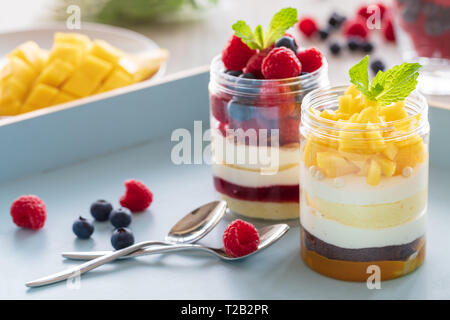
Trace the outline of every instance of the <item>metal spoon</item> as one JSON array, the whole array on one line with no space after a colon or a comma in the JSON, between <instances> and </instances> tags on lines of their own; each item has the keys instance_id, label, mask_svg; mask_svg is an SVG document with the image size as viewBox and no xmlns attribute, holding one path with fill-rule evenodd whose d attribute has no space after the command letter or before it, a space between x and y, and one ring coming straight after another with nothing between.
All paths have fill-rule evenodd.
<instances>
[{"instance_id":1,"label":"metal spoon","mask_svg":"<svg viewBox=\"0 0 450 320\"><path fill-rule=\"evenodd\" d=\"M49 276L26 283L26 286L33 287L45 285L65 280L74 276L78 276L101 265L114 260L122 256L136 251L147 246L160 244L167 245L185 244L194 242L202 238L214 228L223 217L226 211L226 201L215 201L204 205L192 211L174 225L166 237L166 241L147 241L141 242L120 250L115 251L111 251L90 261L77 266Z\"/></svg>"},{"instance_id":2,"label":"metal spoon","mask_svg":"<svg viewBox=\"0 0 450 320\"><path fill-rule=\"evenodd\" d=\"M260 243L258 247L258 250L248 255L240 257L233 257L227 254L223 248L212 248L197 244L183 244L173 245L167 242L161 242L161 246L142 249L121 257L118 259L123 259L148 255L166 253L189 250L198 250L213 254L225 260L235 260L250 256L250 255L262 250L278 240L289 230L289 226L285 224L277 224L264 227L259 230L260 238ZM97 258L105 254L111 253L111 251L97 251L95 252L71 252L63 253L62 255L67 258L81 260L89 260Z\"/></svg>"}]
</instances>

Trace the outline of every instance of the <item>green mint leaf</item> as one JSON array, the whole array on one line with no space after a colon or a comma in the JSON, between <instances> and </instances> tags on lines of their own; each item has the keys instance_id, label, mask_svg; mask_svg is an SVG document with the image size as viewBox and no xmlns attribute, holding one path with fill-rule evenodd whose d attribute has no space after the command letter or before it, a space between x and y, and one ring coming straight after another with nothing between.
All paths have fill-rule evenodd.
<instances>
[{"instance_id":1,"label":"green mint leaf","mask_svg":"<svg viewBox=\"0 0 450 320\"><path fill-rule=\"evenodd\" d=\"M351 67L349 71L350 81L352 83L356 86L358 90L364 94L367 98L371 99L371 95L369 89L369 78L368 73L369 57L365 56L360 62Z\"/></svg>"},{"instance_id":2,"label":"green mint leaf","mask_svg":"<svg viewBox=\"0 0 450 320\"><path fill-rule=\"evenodd\" d=\"M254 34L257 42L260 48L264 48L264 36L263 29L261 25L258 25L255 29Z\"/></svg>"},{"instance_id":3,"label":"green mint leaf","mask_svg":"<svg viewBox=\"0 0 450 320\"><path fill-rule=\"evenodd\" d=\"M288 7L290 8L284 8L274 15L264 36L264 48L268 48L279 38L291 27L298 21L297 9Z\"/></svg>"},{"instance_id":4,"label":"green mint leaf","mask_svg":"<svg viewBox=\"0 0 450 320\"><path fill-rule=\"evenodd\" d=\"M378 92L373 91L372 93L378 103L382 105L386 105L403 100L416 88L417 84L418 71L422 66L418 63L405 63L398 65L387 71L380 77L375 77L372 82L371 89L379 85L383 86L383 90Z\"/></svg>"},{"instance_id":5,"label":"green mint leaf","mask_svg":"<svg viewBox=\"0 0 450 320\"><path fill-rule=\"evenodd\" d=\"M259 44L257 39L251 29L244 21L240 20L238 21L232 25L232 29L235 31L235 35L241 39L250 49L262 49L261 45Z\"/></svg>"}]
</instances>

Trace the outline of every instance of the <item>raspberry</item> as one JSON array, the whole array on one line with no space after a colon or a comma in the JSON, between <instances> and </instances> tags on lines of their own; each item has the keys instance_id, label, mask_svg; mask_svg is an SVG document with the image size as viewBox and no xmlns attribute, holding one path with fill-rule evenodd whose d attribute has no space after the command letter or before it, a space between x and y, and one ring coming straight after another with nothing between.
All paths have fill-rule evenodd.
<instances>
[{"instance_id":1,"label":"raspberry","mask_svg":"<svg viewBox=\"0 0 450 320\"><path fill-rule=\"evenodd\" d=\"M281 79L295 77L301 74L302 68L301 64L295 54L290 49L283 47L275 48L263 59L262 68L262 73L266 79Z\"/></svg>"},{"instance_id":2,"label":"raspberry","mask_svg":"<svg viewBox=\"0 0 450 320\"><path fill-rule=\"evenodd\" d=\"M316 22L313 18L309 17L303 17L298 23L298 27L299 31L303 33L308 38L318 31L318 27Z\"/></svg>"},{"instance_id":3,"label":"raspberry","mask_svg":"<svg viewBox=\"0 0 450 320\"><path fill-rule=\"evenodd\" d=\"M149 207L153 200L153 195L151 191L141 182L137 180L132 179L125 181L126 193L120 198L120 202L121 206L125 207L134 212L138 212L143 211Z\"/></svg>"},{"instance_id":4,"label":"raspberry","mask_svg":"<svg viewBox=\"0 0 450 320\"><path fill-rule=\"evenodd\" d=\"M356 36L365 39L368 37L368 29L364 21L356 19L357 20L350 20L344 23L344 35L348 37L352 37Z\"/></svg>"},{"instance_id":5,"label":"raspberry","mask_svg":"<svg viewBox=\"0 0 450 320\"><path fill-rule=\"evenodd\" d=\"M389 17L388 17L385 22L383 27L384 27L383 33L386 40L388 41L395 42L396 40L394 29L392 21L393 20Z\"/></svg>"},{"instance_id":6,"label":"raspberry","mask_svg":"<svg viewBox=\"0 0 450 320\"><path fill-rule=\"evenodd\" d=\"M386 15L386 14L388 10L388 9L384 3L380 2L376 4L379 7L380 11L380 18L383 20Z\"/></svg>"},{"instance_id":7,"label":"raspberry","mask_svg":"<svg viewBox=\"0 0 450 320\"><path fill-rule=\"evenodd\" d=\"M291 91L289 86L280 86L269 82L264 84L261 89L260 93L259 104L262 107L258 107L257 110L262 117L269 120L275 120L286 117L292 113L296 107L295 99L294 95L290 93Z\"/></svg>"},{"instance_id":8,"label":"raspberry","mask_svg":"<svg viewBox=\"0 0 450 320\"><path fill-rule=\"evenodd\" d=\"M214 117L220 122L227 123L228 121L227 105L230 98L219 94L211 94L210 96L211 112Z\"/></svg>"},{"instance_id":9,"label":"raspberry","mask_svg":"<svg viewBox=\"0 0 450 320\"><path fill-rule=\"evenodd\" d=\"M248 61L243 71L246 73L251 73L255 75L260 79L264 77L261 70L262 66L262 62L265 57L267 56L270 51L266 50L257 53L252 56Z\"/></svg>"},{"instance_id":10,"label":"raspberry","mask_svg":"<svg viewBox=\"0 0 450 320\"><path fill-rule=\"evenodd\" d=\"M370 5L363 5L358 9L357 14L359 17L363 18L364 22L365 21L375 12L370 8ZM380 11L380 18L383 19L385 14L387 10L387 8L382 2L372 5L374 6L378 6L378 7Z\"/></svg>"},{"instance_id":11,"label":"raspberry","mask_svg":"<svg viewBox=\"0 0 450 320\"><path fill-rule=\"evenodd\" d=\"M242 220L238 219L231 222L227 227L224 232L223 236L223 240L225 252L229 255L233 257L239 257L247 255L257 250L260 242L260 238L257 229L251 224Z\"/></svg>"},{"instance_id":12,"label":"raspberry","mask_svg":"<svg viewBox=\"0 0 450 320\"><path fill-rule=\"evenodd\" d=\"M316 48L312 47L313 48L306 49L297 53L297 57L301 63L303 72L312 72L318 69L322 66L323 55L322 55L321 51Z\"/></svg>"},{"instance_id":13,"label":"raspberry","mask_svg":"<svg viewBox=\"0 0 450 320\"><path fill-rule=\"evenodd\" d=\"M299 118L284 118L286 119L281 119L279 122L279 142L280 146L291 143L298 143L299 141L299 128L300 122Z\"/></svg>"},{"instance_id":14,"label":"raspberry","mask_svg":"<svg viewBox=\"0 0 450 320\"><path fill-rule=\"evenodd\" d=\"M45 204L41 199L36 196L32 195L24 195L15 200L12 204L10 209L10 213L12 217L13 221L17 226L25 228L29 228L35 230L41 229L44 225L46 220L46 208Z\"/></svg>"},{"instance_id":15,"label":"raspberry","mask_svg":"<svg viewBox=\"0 0 450 320\"><path fill-rule=\"evenodd\" d=\"M241 39L234 34L229 40L222 52L222 60L225 67L229 70L242 70L246 65L251 56L255 54L256 50L251 49L244 43L243 43Z\"/></svg>"}]
</instances>

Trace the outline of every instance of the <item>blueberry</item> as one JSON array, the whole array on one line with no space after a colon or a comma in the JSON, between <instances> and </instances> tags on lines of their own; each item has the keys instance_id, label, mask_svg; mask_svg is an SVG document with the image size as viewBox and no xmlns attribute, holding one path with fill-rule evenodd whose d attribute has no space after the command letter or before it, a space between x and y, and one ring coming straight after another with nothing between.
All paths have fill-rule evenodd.
<instances>
[{"instance_id":1,"label":"blueberry","mask_svg":"<svg viewBox=\"0 0 450 320\"><path fill-rule=\"evenodd\" d=\"M329 31L324 29L321 30L320 29L318 33L321 40L325 40L327 39L329 35Z\"/></svg>"},{"instance_id":2,"label":"blueberry","mask_svg":"<svg viewBox=\"0 0 450 320\"><path fill-rule=\"evenodd\" d=\"M111 243L113 247L117 250L125 248L134 244L134 236L131 230L127 228L119 228L115 230L114 231L111 237Z\"/></svg>"},{"instance_id":3,"label":"blueberry","mask_svg":"<svg viewBox=\"0 0 450 320\"><path fill-rule=\"evenodd\" d=\"M238 70L226 70L225 73L229 75L237 77L242 74L242 71Z\"/></svg>"},{"instance_id":4,"label":"blueberry","mask_svg":"<svg viewBox=\"0 0 450 320\"><path fill-rule=\"evenodd\" d=\"M113 226L117 228L125 227L129 226L132 220L132 215L129 209L121 207L116 209L112 210L110 217L110 221Z\"/></svg>"},{"instance_id":5,"label":"blueberry","mask_svg":"<svg viewBox=\"0 0 450 320\"><path fill-rule=\"evenodd\" d=\"M346 19L345 17L335 12L335 13L332 14L328 21L328 24L332 27L337 29L341 27L343 23Z\"/></svg>"},{"instance_id":6,"label":"blueberry","mask_svg":"<svg viewBox=\"0 0 450 320\"><path fill-rule=\"evenodd\" d=\"M73 223L72 228L73 231L78 238L85 239L89 238L93 233L94 231L94 225L88 220L80 216L77 220Z\"/></svg>"},{"instance_id":7,"label":"blueberry","mask_svg":"<svg viewBox=\"0 0 450 320\"><path fill-rule=\"evenodd\" d=\"M275 42L275 47L285 47L292 50L296 55L297 51L298 47L296 42L293 38L286 36L284 36L280 38Z\"/></svg>"},{"instance_id":8,"label":"blueberry","mask_svg":"<svg viewBox=\"0 0 450 320\"><path fill-rule=\"evenodd\" d=\"M347 40L347 46L350 51L355 51L361 48L361 40L357 37L353 37Z\"/></svg>"},{"instance_id":9,"label":"blueberry","mask_svg":"<svg viewBox=\"0 0 450 320\"><path fill-rule=\"evenodd\" d=\"M239 78L250 79L257 79L256 75L252 74L254 73L247 72L245 73L241 73L239 76Z\"/></svg>"},{"instance_id":10,"label":"blueberry","mask_svg":"<svg viewBox=\"0 0 450 320\"><path fill-rule=\"evenodd\" d=\"M361 48L363 52L370 53L374 50L374 47L372 43L367 41L367 42L362 43Z\"/></svg>"},{"instance_id":11,"label":"blueberry","mask_svg":"<svg viewBox=\"0 0 450 320\"><path fill-rule=\"evenodd\" d=\"M251 119L253 115L253 111L251 106L248 106L240 104L234 99L230 100L227 107L228 115L230 116L237 121L242 122L243 122L247 121Z\"/></svg>"},{"instance_id":12,"label":"blueberry","mask_svg":"<svg viewBox=\"0 0 450 320\"><path fill-rule=\"evenodd\" d=\"M385 70L385 66L383 62L381 60L377 59L378 60L374 60L370 65L370 67L374 74L377 74L379 70L380 71L384 71Z\"/></svg>"},{"instance_id":13,"label":"blueberry","mask_svg":"<svg viewBox=\"0 0 450 320\"><path fill-rule=\"evenodd\" d=\"M90 211L95 220L100 221L104 221L108 220L110 214L113 208L111 204L108 202L104 200L99 200L91 204L91 206Z\"/></svg>"},{"instance_id":14,"label":"blueberry","mask_svg":"<svg viewBox=\"0 0 450 320\"><path fill-rule=\"evenodd\" d=\"M332 43L329 48L331 52L333 55L337 55L340 54L341 48L341 46L337 43Z\"/></svg>"}]
</instances>

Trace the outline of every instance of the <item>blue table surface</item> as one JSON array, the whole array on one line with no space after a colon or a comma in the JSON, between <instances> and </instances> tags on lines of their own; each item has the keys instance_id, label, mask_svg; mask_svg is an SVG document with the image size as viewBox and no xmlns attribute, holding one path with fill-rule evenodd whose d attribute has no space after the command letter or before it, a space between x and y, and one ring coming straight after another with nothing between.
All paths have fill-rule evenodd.
<instances>
[{"instance_id":1,"label":"blue table surface","mask_svg":"<svg viewBox=\"0 0 450 320\"><path fill-rule=\"evenodd\" d=\"M109 223L95 223L96 230L91 240L77 240L71 230L72 221L80 215L89 216L89 206L95 199L106 198L116 205L124 190L123 181L129 178L138 178L147 184L155 194L154 202L147 212L135 215L132 225L137 241L151 239L162 239L173 224L188 211L216 197L212 184L210 167L206 165L189 165L175 166L170 160L171 149L174 144L167 135L147 143L53 170L0 183L0 245L2 252L0 298L51 299L308 299L320 298L355 299L450 299L450 259L448 253L450 217L448 213L448 195L450 191L450 170L446 167L430 167L429 231L427 237L427 255L424 265L414 273L399 279L382 282L380 290L368 290L365 283L353 283L334 280L318 274L308 268L302 261L299 254L299 232L298 223L294 222L290 231L282 240L259 254L242 261L226 262L202 253L156 255L108 264L81 277L80 287L76 289L64 282L41 288L29 289L24 286L25 282L75 265L80 262L65 260L59 255L62 251L81 250L109 250L112 227ZM48 219L44 228L38 232L16 228L8 215L10 202L21 194L36 193L47 203ZM232 217L228 216L201 242L215 247L221 245L221 235L226 225Z\"/></svg>"}]
</instances>

